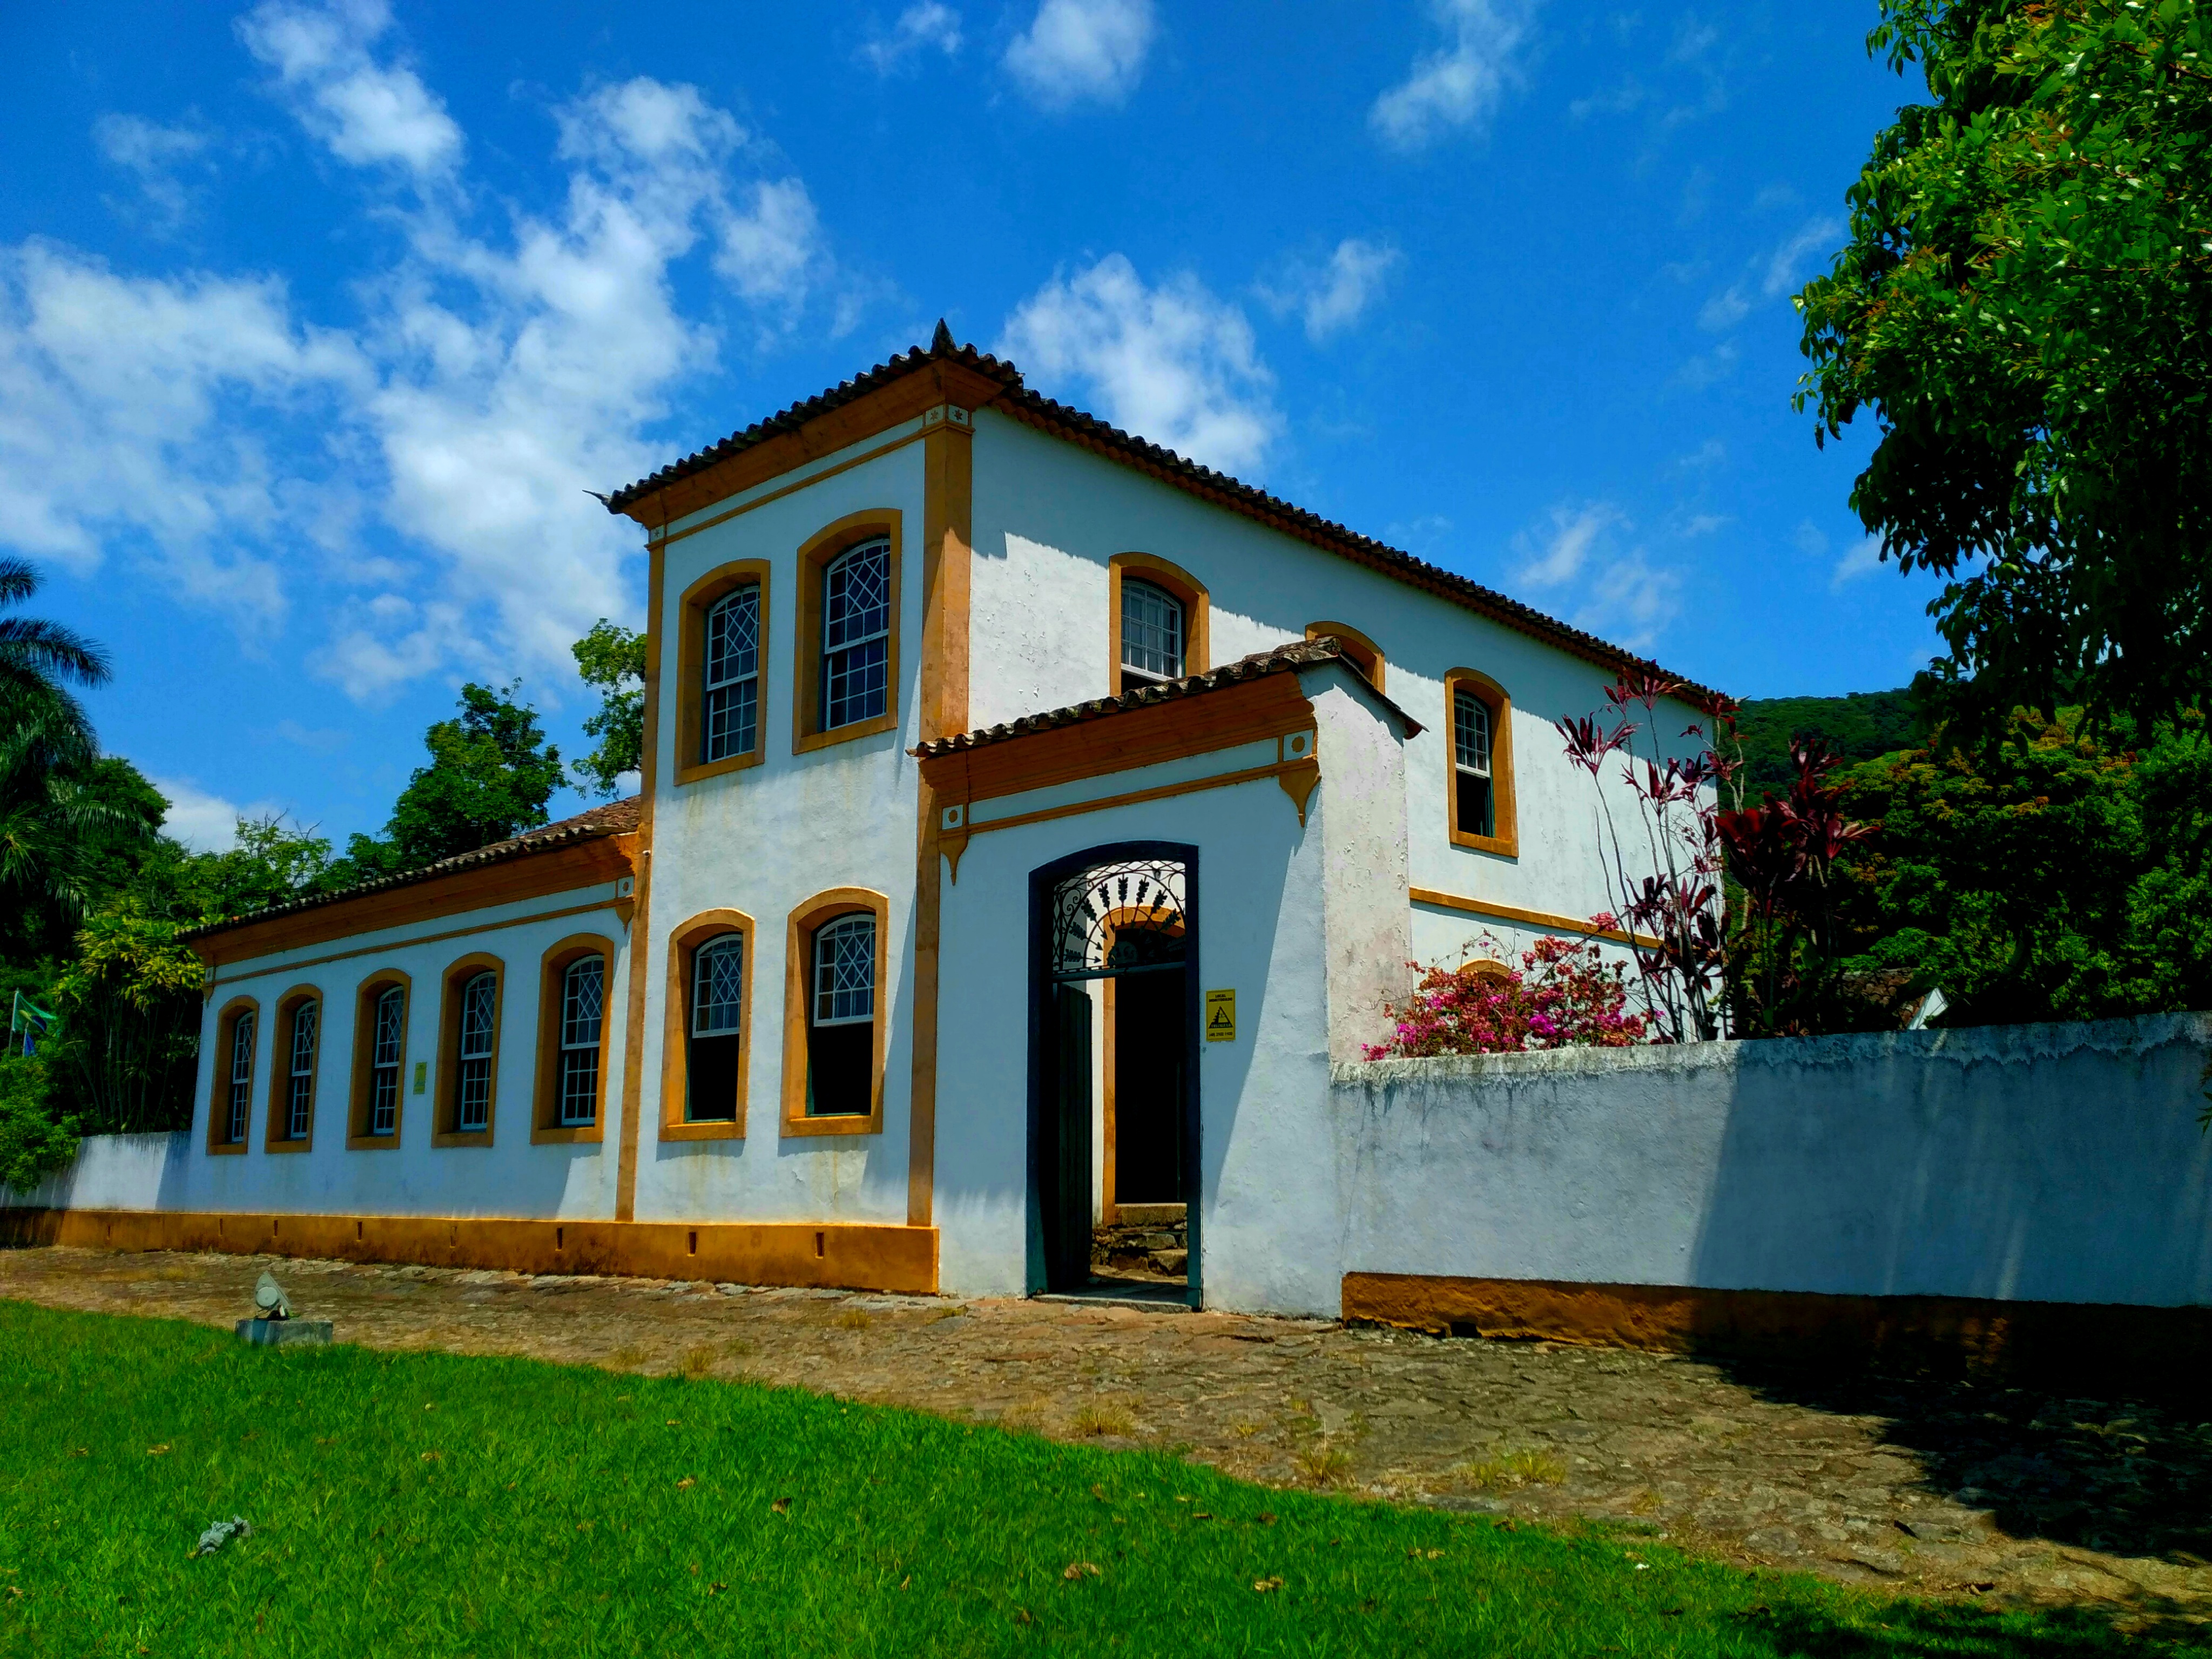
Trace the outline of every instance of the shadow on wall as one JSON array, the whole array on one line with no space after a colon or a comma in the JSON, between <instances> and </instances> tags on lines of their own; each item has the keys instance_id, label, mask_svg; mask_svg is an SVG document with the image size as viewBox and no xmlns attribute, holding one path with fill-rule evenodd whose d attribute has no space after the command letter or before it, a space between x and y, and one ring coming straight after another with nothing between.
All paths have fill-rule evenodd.
<instances>
[{"instance_id":1,"label":"shadow on wall","mask_svg":"<svg viewBox=\"0 0 2212 1659\"><path fill-rule=\"evenodd\" d=\"M2203 1016L1727 1044L1729 1094L1710 1190L1692 1257L1692 1285L1883 1297L1930 1297L2172 1309L2212 1303L2212 1139L2199 1132L2200 1077L2212 1026Z\"/></svg>"}]
</instances>

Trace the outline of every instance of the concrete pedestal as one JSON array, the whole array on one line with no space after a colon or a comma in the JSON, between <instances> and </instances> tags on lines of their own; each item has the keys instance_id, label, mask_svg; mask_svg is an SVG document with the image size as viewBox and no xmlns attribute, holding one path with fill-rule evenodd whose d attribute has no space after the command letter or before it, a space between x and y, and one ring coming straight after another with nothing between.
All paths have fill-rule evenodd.
<instances>
[{"instance_id":1,"label":"concrete pedestal","mask_svg":"<svg viewBox=\"0 0 2212 1659\"><path fill-rule=\"evenodd\" d=\"M333 1327L331 1321L293 1320L269 1320L248 1318L237 1321L234 1332L240 1340L256 1346L322 1346L331 1342Z\"/></svg>"}]
</instances>

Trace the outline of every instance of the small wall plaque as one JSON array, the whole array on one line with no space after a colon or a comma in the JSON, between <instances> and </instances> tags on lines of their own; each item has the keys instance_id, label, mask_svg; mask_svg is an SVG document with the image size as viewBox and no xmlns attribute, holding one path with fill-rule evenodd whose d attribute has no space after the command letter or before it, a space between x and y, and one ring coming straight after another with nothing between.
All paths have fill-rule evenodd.
<instances>
[{"instance_id":1,"label":"small wall plaque","mask_svg":"<svg viewBox=\"0 0 2212 1659\"><path fill-rule=\"evenodd\" d=\"M1235 1042L1237 1036L1236 993L1234 989L1214 989L1205 992L1205 1035L1207 1042Z\"/></svg>"}]
</instances>

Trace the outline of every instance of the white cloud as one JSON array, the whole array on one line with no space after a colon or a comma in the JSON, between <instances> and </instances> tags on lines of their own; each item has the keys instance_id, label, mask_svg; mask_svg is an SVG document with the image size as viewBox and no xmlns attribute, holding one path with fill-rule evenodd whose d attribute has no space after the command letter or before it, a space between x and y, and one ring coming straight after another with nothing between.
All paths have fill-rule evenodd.
<instances>
[{"instance_id":1,"label":"white cloud","mask_svg":"<svg viewBox=\"0 0 2212 1659\"><path fill-rule=\"evenodd\" d=\"M149 777L149 781L169 804L163 824L164 832L197 852L220 853L233 850L236 844L236 828L239 818L270 817L282 810L270 802L243 807L185 780Z\"/></svg>"},{"instance_id":2,"label":"white cloud","mask_svg":"<svg viewBox=\"0 0 2212 1659\"><path fill-rule=\"evenodd\" d=\"M1839 590L1852 581L1877 571L1881 566L1881 538L1869 535L1844 552L1835 564L1831 579L1831 590Z\"/></svg>"},{"instance_id":3,"label":"white cloud","mask_svg":"<svg viewBox=\"0 0 2212 1659\"><path fill-rule=\"evenodd\" d=\"M313 420L374 386L369 368L349 338L295 323L283 285L275 278L224 278L195 273L169 281L118 276L94 258L35 240L0 252L0 543L89 573L112 543L158 554L158 568L177 588L260 626L276 621L284 609L274 549L300 533L302 503L287 489L283 464L262 434L234 415L249 404Z\"/></svg>"},{"instance_id":4,"label":"white cloud","mask_svg":"<svg viewBox=\"0 0 2212 1659\"><path fill-rule=\"evenodd\" d=\"M1126 257L1115 252L1069 278L1057 275L1010 316L997 349L1044 381L1070 385L1115 424L1218 469L1236 471L1257 468L1281 424L1270 397L1273 377L1259 358L1251 327L1240 310L1214 297L1191 275L1180 276L1148 289Z\"/></svg>"},{"instance_id":5,"label":"white cloud","mask_svg":"<svg viewBox=\"0 0 2212 1659\"><path fill-rule=\"evenodd\" d=\"M1005 67L1031 100L1047 108L1058 109L1088 101L1110 105L1121 103L1136 86L1158 29L1153 0L1042 0L1029 28L1012 40L1004 58Z\"/></svg>"},{"instance_id":6,"label":"white cloud","mask_svg":"<svg viewBox=\"0 0 2212 1659\"><path fill-rule=\"evenodd\" d=\"M1571 601L1566 607L1573 623L1632 651L1649 653L1660 632L1680 612L1682 580L1679 573L1654 563L1643 546L1620 546L1620 538L1633 527L1618 508L1607 502L1554 507L1544 526L1516 535L1513 548L1522 562L1517 579L1530 588L1566 591Z\"/></svg>"},{"instance_id":7,"label":"white cloud","mask_svg":"<svg viewBox=\"0 0 2212 1659\"><path fill-rule=\"evenodd\" d=\"M389 217L402 245L384 264L351 273L361 319L344 331L304 322L281 280L267 274L137 276L51 242L0 246L0 544L88 571L119 555L260 639L292 615L313 619L307 667L368 702L426 675L530 671L572 684L568 644L600 616L625 616L637 533L583 493L641 477L666 456L646 432L665 414L668 388L715 361L719 336L678 309L672 278L678 261L704 255L763 331L790 329L830 268L804 181L758 167L763 145L693 88L641 79L593 89L556 112L568 190L548 213L507 212L482 235L465 219L459 177ZM386 74L384 64L330 45L376 38L383 13L357 5L321 12L263 7L248 31L273 64L317 86L306 66L342 58L347 75ZM364 138L307 100L299 118L342 155Z\"/></svg>"},{"instance_id":8,"label":"white cloud","mask_svg":"<svg viewBox=\"0 0 2212 1659\"><path fill-rule=\"evenodd\" d=\"M1729 329L1747 314L1752 306L1742 292L1741 285L1737 284L1711 296L1701 309L1698 318L1699 326L1706 331L1718 332Z\"/></svg>"},{"instance_id":9,"label":"white cloud","mask_svg":"<svg viewBox=\"0 0 2212 1659\"><path fill-rule=\"evenodd\" d=\"M301 122L342 160L363 166L395 162L423 180L447 175L459 166L464 146L460 128L410 68L375 62L369 50L390 27L392 20L386 0L340 0L321 6L266 0L236 24L240 39L252 54L272 70Z\"/></svg>"},{"instance_id":10,"label":"white cloud","mask_svg":"<svg viewBox=\"0 0 2212 1659\"><path fill-rule=\"evenodd\" d=\"M156 227L167 232L176 229L190 212L191 192L179 175L179 169L205 152L210 140L205 132L191 126L165 126L135 115L111 112L97 118L91 129L94 143L106 160L131 176L151 212Z\"/></svg>"},{"instance_id":11,"label":"white cloud","mask_svg":"<svg viewBox=\"0 0 2212 1659\"><path fill-rule=\"evenodd\" d=\"M1810 221L1778 247L1770 258L1762 285L1762 294L1770 300L1799 286L1797 273L1806 257L1832 246L1845 228L1841 222L1830 217Z\"/></svg>"},{"instance_id":12,"label":"white cloud","mask_svg":"<svg viewBox=\"0 0 2212 1659\"><path fill-rule=\"evenodd\" d=\"M1340 242L1324 266L1291 265L1279 281L1260 285L1260 297L1277 315L1299 314L1309 339L1317 343L1354 325L1381 294L1392 270L1402 261L1395 247L1352 238Z\"/></svg>"},{"instance_id":13,"label":"white cloud","mask_svg":"<svg viewBox=\"0 0 2212 1659\"><path fill-rule=\"evenodd\" d=\"M1417 149L1453 129L1480 126L1522 73L1518 58L1530 35L1534 0L1430 0L1430 10L1449 40L1442 49L1417 58L1407 79L1380 94L1370 112L1370 124L1387 142L1401 149Z\"/></svg>"},{"instance_id":14,"label":"white cloud","mask_svg":"<svg viewBox=\"0 0 2212 1659\"><path fill-rule=\"evenodd\" d=\"M903 68L925 50L936 49L949 56L957 54L963 42L958 14L940 0L916 0L902 12L892 28L871 34L856 54L880 76L888 76Z\"/></svg>"}]
</instances>

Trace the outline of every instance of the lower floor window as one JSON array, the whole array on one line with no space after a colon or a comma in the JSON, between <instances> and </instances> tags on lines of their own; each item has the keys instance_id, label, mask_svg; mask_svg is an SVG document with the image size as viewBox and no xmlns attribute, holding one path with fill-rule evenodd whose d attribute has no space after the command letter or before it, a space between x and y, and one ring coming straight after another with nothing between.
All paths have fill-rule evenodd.
<instances>
[{"instance_id":1,"label":"lower floor window","mask_svg":"<svg viewBox=\"0 0 2212 1659\"><path fill-rule=\"evenodd\" d=\"M372 1136L388 1136L396 1133L400 1091L405 991L398 986L384 991L375 1003L371 1069L371 1084L368 1130Z\"/></svg>"},{"instance_id":2,"label":"lower floor window","mask_svg":"<svg viewBox=\"0 0 2212 1659\"><path fill-rule=\"evenodd\" d=\"M256 1021L252 1011L239 1013L234 1024L228 1098L227 1141L241 1144L246 1138L250 1109Z\"/></svg>"},{"instance_id":3,"label":"lower floor window","mask_svg":"<svg viewBox=\"0 0 2212 1659\"><path fill-rule=\"evenodd\" d=\"M808 1024L806 1111L809 1115L866 1115L872 1105L876 959L876 922L872 915L854 915L839 918L822 927L814 935Z\"/></svg>"},{"instance_id":4,"label":"lower floor window","mask_svg":"<svg viewBox=\"0 0 2212 1659\"><path fill-rule=\"evenodd\" d=\"M497 979L489 971L469 979L462 992L459 1025L459 1060L456 1127L462 1133L480 1133L489 1126L494 1059Z\"/></svg>"},{"instance_id":5,"label":"lower floor window","mask_svg":"<svg viewBox=\"0 0 2212 1659\"><path fill-rule=\"evenodd\" d=\"M558 1123L563 1127L588 1127L595 1121L604 1015L605 969L603 958L592 954L570 964L563 977L557 1094Z\"/></svg>"},{"instance_id":6,"label":"lower floor window","mask_svg":"<svg viewBox=\"0 0 2212 1659\"><path fill-rule=\"evenodd\" d=\"M691 1121L732 1121L736 1119L744 988L744 937L739 933L721 935L698 948L694 956L691 980L691 1006L685 1076L685 1117Z\"/></svg>"},{"instance_id":7,"label":"lower floor window","mask_svg":"<svg viewBox=\"0 0 2212 1659\"><path fill-rule=\"evenodd\" d=\"M312 1116L319 1020L319 1002L310 999L297 1005L292 1012L289 1066L288 1073L284 1136L289 1139L304 1139L309 1135Z\"/></svg>"}]
</instances>

